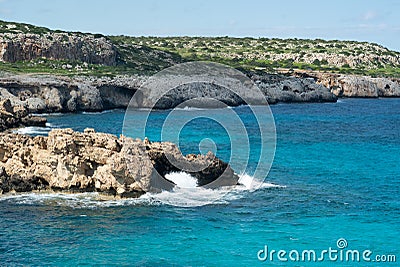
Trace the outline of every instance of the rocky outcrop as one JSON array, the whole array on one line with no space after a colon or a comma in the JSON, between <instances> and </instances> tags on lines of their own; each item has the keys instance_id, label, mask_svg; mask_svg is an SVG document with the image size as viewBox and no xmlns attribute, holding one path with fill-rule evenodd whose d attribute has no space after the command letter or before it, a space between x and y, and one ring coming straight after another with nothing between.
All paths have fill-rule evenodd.
<instances>
[{"instance_id":1,"label":"rocky outcrop","mask_svg":"<svg viewBox=\"0 0 400 267\"><path fill-rule=\"evenodd\" d=\"M12 105L25 107L29 113L36 113L88 111L100 111L105 109L122 108L127 107L133 95L149 77L142 75L129 75L112 77L69 77L46 75L14 75L3 73L0 77L0 99L10 99ZM249 72L245 74L261 89L269 104L281 102L285 103L300 102L335 102L338 97L400 97L400 79L375 78L353 75L333 74L317 72L295 72L293 76L278 74L268 74L261 72ZM165 109L174 107L187 100L195 98L208 97L219 100L230 106L235 106L245 104L243 100L228 89L215 84L206 84L199 82L184 85L170 91L157 103L156 108ZM159 97L159 94L146 94L152 96Z\"/></svg>"},{"instance_id":2,"label":"rocky outcrop","mask_svg":"<svg viewBox=\"0 0 400 267\"><path fill-rule=\"evenodd\" d=\"M247 86L238 86L238 78L228 73L223 74L213 77L214 74L195 74L191 75L169 74L162 74L154 79L150 79L145 85L141 93L136 95L131 104L132 107L138 107L164 109L174 108L185 101L184 105L191 105L197 107L211 107L234 106L250 104L255 105L263 105L267 102L271 104L282 102L288 103L299 102L335 102L337 98L329 89L320 84L316 84L314 79L310 78L289 77L282 75L262 73L246 72L246 74L254 83L257 87L252 87L252 83L248 82ZM213 79L208 79L209 75ZM246 79L242 77L238 76L242 79Z\"/></svg>"},{"instance_id":3,"label":"rocky outcrop","mask_svg":"<svg viewBox=\"0 0 400 267\"><path fill-rule=\"evenodd\" d=\"M339 97L367 97L371 98L382 97L400 97L400 79L390 78L376 78L365 76L340 74L316 72L296 72L297 76L313 78L318 83L330 89L332 93Z\"/></svg>"},{"instance_id":4,"label":"rocky outcrop","mask_svg":"<svg viewBox=\"0 0 400 267\"><path fill-rule=\"evenodd\" d=\"M118 138L112 134L97 133L92 129L86 129L83 134L69 129L52 130L47 137L39 136L33 137L16 134L1 134L0 143L0 191L4 193L12 191L21 192L36 190L48 190L74 192L90 192L94 191L124 197L137 197L147 192L155 192L172 189L175 185L164 177L167 173L178 171L186 171L198 179L198 185L212 188L222 186L237 185L238 178L228 164L220 160L210 153L206 155L193 155L183 156L175 144L169 143L151 143L147 139L143 141L122 136Z\"/></svg>"},{"instance_id":5,"label":"rocky outcrop","mask_svg":"<svg viewBox=\"0 0 400 267\"><path fill-rule=\"evenodd\" d=\"M0 61L9 62L24 61L28 61L33 59L42 58L61 60L79 61L94 64L100 64L112 66L117 65L117 51L113 44L104 37L90 34L66 33L59 33L51 32L43 34L27 33L4 33L0 35Z\"/></svg>"},{"instance_id":6,"label":"rocky outcrop","mask_svg":"<svg viewBox=\"0 0 400 267\"><path fill-rule=\"evenodd\" d=\"M148 76L133 75L110 77L67 77L47 75L19 75L3 74L0 78L0 99L10 99L13 105L20 105L26 107L29 112L38 113L88 111L98 111L107 109L127 107L133 95L148 78ZM311 79L304 79L272 74L259 74L249 73L249 77L256 83L265 95L269 103L284 102L329 102L336 101L336 97L325 87L317 84ZM185 101L197 97L208 97L220 100L230 106L235 106L244 104L243 100L232 93L229 89L213 84L192 83L173 89L158 102L156 108L164 109L172 108Z\"/></svg>"},{"instance_id":7,"label":"rocky outcrop","mask_svg":"<svg viewBox=\"0 0 400 267\"><path fill-rule=\"evenodd\" d=\"M0 78L0 99L9 99L14 107L16 105L26 107L29 113L54 112L99 111L106 109L127 107L133 95L148 78L148 76L135 75L110 77L76 77L72 78L59 76L43 75L36 76L3 74ZM335 102L338 97L400 97L400 83L399 79L375 78L353 75L334 74L315 72L295 72L296 77L277 74L255 73L249 71L248 76L261 90L270 104L281 102L285 103L300 102ZM198 97L208 97L220 100L228 105L233 106L244 104L243 100L229 90L215 84L192 83L172 90L162 99L158 102L156 107L161 109L172 108L187 100Z\"/></svg>"},{"instance_id":8,"label":"rocky outcrop","mask_svg":"<svg viewBox=\"0 0 400 267\"><path fill-rule=\"evenodd\" d=\"M113 79L105 77L100 78L92 77L76 77L72 78L59 76L45 75L32 76L30 75L21 75L3 74L0 78L0 99L10 99L13 105L18 105L26 107L30 113L68 112L83 111L100 111L105 109L122 108L127 106L131 98L145 78L139 76L117 77Z\"/></svg>"},{"instance_id":9,"label":"rocky outcrop","mask_svg":"<svg viewBox=\"0 0 400 267\"><path fill-rule=\"evenodd\" d=\"M13 128L23 126L45 126L47 120L43 117L33 116L30 114L28 114L28 110L25 107L16 105L17 106L13 106L9 98L8 99L0 100L0 131L3 131L9 128Z\"/></svg>"},{"instance_id":10,"label":"rocky outcrop","mask_svg":"<svg viewBox=\"0 0 400 267\"><path fill-rule=\"evenodd\" d=\"M336 95L332 94L329 89L322 85L316 83L314 79L310 78L301 78L281 75L277 74L253 73L247 74L257 85L267 98L268 103L272 104L280 102L290 103L297 102L336 102L337 98Z\"/></svg>"}]
</instances>

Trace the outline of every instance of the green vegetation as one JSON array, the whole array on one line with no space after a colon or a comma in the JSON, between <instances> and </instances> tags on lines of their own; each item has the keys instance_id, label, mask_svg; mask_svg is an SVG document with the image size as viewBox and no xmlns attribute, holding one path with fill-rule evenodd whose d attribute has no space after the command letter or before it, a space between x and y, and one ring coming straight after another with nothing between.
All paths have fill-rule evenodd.
<instances>
[{"instance_id":1,"label":"green vegetation","mask_svg":"<svg viewBox=\"0 0 400 267\"><path fill-rule=\"evenodd\" d=\"M294 70L306 70L351 74L356 74L373 76L400 77L400 53L386 48L377 44L363 42L315 39L315 40L296 39L258 38L206 37L139 37L117 36L104 36L100 34L91 34L95 38L104 37L114 44L118 52L117 66L107 66L59 60L38 59L28 62L0 63L0 70L16 72L50 73L66 75L111 75L135 73L151 74L178 63L199 60L216 62L229 65L236 68L269 72L286 72ZM4 39L11 39L13 34L20 33L47 34L47 38L51 40L51 33L86 35L79 32L75 33L50 30L46 28L25 24L0 21L0 35Z\"/></svg>"},{"instance_id":2,"label":"green vegetation","mask_svg":"<svg viewBox=\"0 0 400 267\"><path fill-rule=\"evenodd\" d=\"M0 19L0 33L25 33L40 34L45 34L51 31L50 29L44 27L40 27L28 24L2 21Z\"/></svg>"},{"instance_id":3,"label":"green vegetation","mask_svg":"<svg viewBox=\"0 0 400 267\"><path fill-rule=\"evenodd\" d=\"M145 72L139 71L133 68L130 68L122 65L118 66L107 66L96 64L89 64L78 61L58 60L51 60L42 58L29 61L19 61L14 63L4 62L0 62L0 71L10 72L15 73L50 74L72 76L80 75L87 76L113 76L123 74L141 74Z\"/></svg>"},{"instance_id":4,"label":"green vegetation","mask_svg":"<svg viewBox=\"0 0 400 267\"><path fill-rule=\"evenodd\" d=\"M140 72L151 73L156 72L171 66L174 64L183 62L181 56L173 52L166 52L162 50L150 48L150 47L139 45L134 44L130 41L130 37L122 36L114 36L112 37L108 37L117 48L118 52L118 62L117 66L120 68L123 67L127 70L132 69Z\"/></svg>"},{"instance_id":5,"label":"green vegetation","mask_svg":"<svg viewBox=\"0 0 400 267\"><path fill-rule=\"evenodd\" d=\"M212 61L252 70L262 70L270 72L278 71L303 70L309 70L340 73L380 76L400 77L400 53L376 44L364 42L332 40L328 41L319 39L314 40L298 39L239 38L223 37L170 37L166 38L156 37L125 37L126 44L147 46L153 48L180 55L184 61L201 60Z\"/></svg>"}]
</instances>

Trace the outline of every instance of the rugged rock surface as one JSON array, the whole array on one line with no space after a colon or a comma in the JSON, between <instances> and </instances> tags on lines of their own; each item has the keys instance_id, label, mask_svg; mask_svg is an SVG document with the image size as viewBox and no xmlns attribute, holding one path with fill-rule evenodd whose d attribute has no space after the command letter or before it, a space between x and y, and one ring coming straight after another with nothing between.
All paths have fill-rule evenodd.
<instances>
[{"instance_id":1,"label":"rugged rock surface","mask_svg":"<svg viewBox=\"0 0 400 267\"><path fill-rule=\"evenodd\" d=\"M95 191L122 197L136 197L148 192L156 192L170 189L175 185L163 177L170 172L177 171L186 171L198 178L198 186L215 187L237 184L238 178L233 172L229 165L215 157L210 153L204 156L200 155L189 155L184 157L176 146L171 143L152 143L147 140L136 140L122 136L118 138L112 134L97 133L92 129L86 129L83 134L69 129L52 130L47 137L39 136L33 137L16 134L1 134L0 143L0 190L4 193L11 191L22 192L36 190L53 190L58 191L81 192Z\"/></svg>"},{"instance_id":2,"label":"rugged rock surface","mask_svg":"<svg viewBox=\"0 0 400 267\"><path fill-rule=\"evenodd\" d=\"M60 76L44 75L32 76L34 75L14 75L3 72L0 76L0 99L10 99L13 105L18 105L26 107L30 113L35 113L89 111L100 111L106 109L126 107L132 96L143 81L144 77L137 76L117 77L113 79L105 77L100 78L90 77L76 77L72 78Z\"/></svg>"},{"instance_id":3,"label":"rugged rock surface","mask_svg":"<svg viewBox=\"0 0 400 267\"><path fill-rule=\"evenodd\" d=\"M22 126L45 126L47 120L43 117L33 116L30 114L28 114L28 110L24 107L20 105L13 106L10 99L4 99L0 101L0 131L3 131L7 129Z\"/></svg>"},{"instance_id":4,"label":"rugged rock surface","mask_svg":"<svg viewBox=\"0 0 400 267\"><path fill-rule=\"evenodd\" d=\"M0 77L0 99L10 99L13 105L20 105L26 107L29 112L35 113L89 111L98 111L106 109L127 107L132 96L149 77L136 75L110 77L67 77L47 75L13 75L4 73ZM271 74L250 74L251 79L256 83L265 95L269 103L284 102L327 102L336 101L336 97L325 87L317 84L311 79L303 79ZM194 83L173 90L156 106L161 109L172 108L186 100L196 97L209 97L217 99L231 106L242 105L244 101L218 85Z\"/></svg>"},{"instance_id":5,"label":"rugged rock surface","mask_svg":"<svg viewBox=\"0 0 400 267\"><path fill-rule=\"evenodd\" d=\"M317 83L323 85L331 90L332 93L339 97L368 97L372 98L381 97L400 97L400 79L382 78L374 78L366 76L337 74L317 72L297 72L296 75L303 77L309 77L315 79Z\"/></svg>"},{"instance_id":6,"label":"rugged rock surface","mask_svg":"<svg viewBox=\"0 0 400 267\"><path fill-rule=\"evenodd\" d=\"M48 33L44 34L26 33L4 33L0 35L0 61L11 62L30 60L43 57L48 59L65 60L76 60L88 63L113 66L117 64L117 51L113 44L104 37L90 34L66 33Z\"/></svg>"},{"instance_id":7,"label":"rugged rock surface","mask_svg":"<svg viewBox=\"0 0 400 267\"><path fill-rule=\"evenodd\" d=\"M330 90L323 85L316 83L314 79L310 78L306 78L290 77L282 75L258 73L248 75L257 85L266 96L268 103L272 104L279 102L337 102L337 97L329 91Z\"/></svg>"},{"instance_id":8,"label":"rugged rock surface","mask_svg":"<svg viewBox=\"0 0 400 267\"><path fill-rule=\"evenodd\" d=\"M3 72L0 76L0 99L10 99L13 106L21 106L27 108L29 113L54 112L97 111L107 109L127 107L133 95L149 77L142 75L130 75L111 77L70 77L47 75L14 75ZM270 104L281 102L335 102L338 97L400 97L400 79L379 78L351 75L333 74L317 72L295 72L296 77L278 74L268 74L260 72L250 72L245 74L261 89ZM226 89L214 84L193 83L172 90L155 106L162 109L172 108L185 101L197 97L208 97L220 100L228 105L233 106L244 104L243 99L236 96Z\"/></svg>"}]
</instances>

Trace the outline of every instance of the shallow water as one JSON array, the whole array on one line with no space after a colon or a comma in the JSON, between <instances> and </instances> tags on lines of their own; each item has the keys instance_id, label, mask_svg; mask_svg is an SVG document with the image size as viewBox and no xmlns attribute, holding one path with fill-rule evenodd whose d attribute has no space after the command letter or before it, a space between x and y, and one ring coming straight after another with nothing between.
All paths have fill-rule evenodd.
<instances>
[{"instance_id":1,"label":"shallow water","mask_svg":"<svg viewBox=\"0 0 400 267\"><path fill-rule=\"evenodd\" d=\"M184 202L185 192L194 188L184 188L158 195L145 195L138 199L100 201L96 194L50 194L44 195L26 194L0 198L0 261L4 266L25 265L66 265L217 266L288 265L277 260L261 262L257 259L257 252L267 245L271 249L300 250L307 249L322 250L331 247L337 249L336 241L340 238L346 238L349 249L372 250L374 256L378 254L395 254L399 262L400 208L400 99L343 99L338 103L316 104L286 104L271 106L275 119L277 134L277 146L273 165L262 187L255 191L249 190L244 186L228 192L220 199L212 204L199 207L178 207L164 204L162 200L166 199ZM120 109L105 113L75 114L48 116L49 127L70 127L81 131L86 127L115 134L122 133L124 114ZM182 131L180 143L184 153L199 153L198 142L211 135L216 145L216 152L219 157L229 160L230 148L222 128L207 120L194 120ZM250 175L256 166L258 133L256 129L251 130L252 124L245 107L234 108L249 127L249 139L252 147L249 165L246 170ZM161 111L153 114L154 123L147 133L151 140L159 140L161 127L156 127L159 118L165 117L169 111ZM197 192L199 197L209 197L216 191ZM340 266L351 266L355 263L335 261ZM301 262L294 265L308 265L308 262ZM185 110L184 112L201 112L198 110ZM333 265L327 261L322 265Z\"/></svg>"}]
</instances>

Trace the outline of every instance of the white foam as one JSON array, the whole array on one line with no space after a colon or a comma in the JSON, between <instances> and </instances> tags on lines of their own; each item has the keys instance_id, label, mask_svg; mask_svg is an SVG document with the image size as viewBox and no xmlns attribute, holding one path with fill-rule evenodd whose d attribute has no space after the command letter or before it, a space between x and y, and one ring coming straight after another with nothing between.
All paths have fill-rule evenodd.
<instances>
[{"instance_id":1,"label":"white foam","mask_svg":"<svg viewBox=\"0 0 400 267\"><path fill-rule=\"evenodd\" d=\"M251 192L259 189L272 188L285 188L285 186L275 184L267 182L259 181L253 177L247 174L239 175L239 186L222 187L217 189L209 189L202 187L194 187L188 188L176 186L172 191L166 191L156 194L147 194L143 196L151 199L158 200L158 202L175 206L182 206L186 207L199 206L210 204L216 205L227 204L232 201L239 199L246 196L245 192ZM186 173L173 173L176 179L183 180L184 178L195 179ZM170 177L166 176L166 178L172 180Z\"/></svg>"},{"instance_id":2,"label":"white foam","mask_svg":"<svg viewBox=\"0 0 400 267\"><path fill-rule=\"evenodd\" d=\"M182 172L173 172L166 175L165 174L165 178L171 181L179 187L182 188L193 188L197 187L197 179L189 174L190 173Z\"/></svg>"},{"instance_id":3,"label":"white foam","mask_svg":"<svg viewBox=\"0 0 400 267\"><path fill-rule=\"evenodd\" d=\"M45 117L50 116L61 116L65 114L60 112L56 112L54 113L32 113L33 116Z\"/></svg>"},{"instance_id":4,"label":"white foam","mask_svg":"<svg viewBox=\"0 0 400 267\"><path fill-rule=\"evenodd\" d=\"M66 206L79 209L82 208L90 208L88 209L103 207L128 206L133 205L161 205L162 203L155 199L145 195L138 198L115 199L109 198L104 199L100 194L93 192L89 193L76 193L72 194L66 193L28 193L8 194L0 196L0 201L11 201L15 204L26 205L47 205Z\"/></svg>"},{"instance_id":5,"label":"white foam","mask_svg":"<svg viewBox=\"0 0 400 267\"><path fill-rule=\"evenodd\" d=\"M85 114L87 115L92 114L96 115L94 114L101 114L110 113L118 110L120 109L107 109L109 110L97 111L82 111L81 114Z\"/></svg>"},{"instance_id":6,"label":"white foam","mask_svg":"<svg viewBox=\"0 0 400 267\"><path fill-rule=\"evenodd\" d=\"M241 185L226 187L222 187L218 189L209 189L202 187L195 187L191 179L195 179L187 173L172 173L169 177L174 176L180 179L187 178L191 181L188 185L193 186L188 188L176 186L172 191L164 191L160 193L147 193L138 198L126 198L122 199L105 197L97 193L77 193L73 194L65 193L30 193L8 194L0 196L0 201L12 201L12 203L24 205L45 205L68 206L76 209L123 206L130 206L145 205L156 206L165 204L175 206L188 207L201 206L210 204L217 205L226 205L233 201L249 196L249 193L257 189L270 188L286 188L284 186L266 182L259 183L255 183L254 178L246 174L240 175L240 179Z\"/></svg>"},{"instance_id":7,"label":"white foam","mask_svg":"<svg viewBox=\"0 0 400 267\"><path fill-rule=\"evenodd\" d=\"M175 107L170 109L170 110L181 111L202 111L217 110L221 110L235 108L235 107L226 106L220 107L202 107L188 106L185 106L181 107Z\"/></svg>"},{"instance_id":8,"label":"white foam","mask_svg":"<svg viewBox=\"0 0 400 267\"><path fill-rule=\"evenodd\" d=\"M171 191L164 191L160 193L156 194L147 193L143 197L147 197L150 199L156 200L159 203L175 206L188 207L201 206L209 204L229 204L223 197L229 191L225 190L216 190L208 189L200 187L194 188L182 188L176 187Z\"/></svg>"},{"instance_id":9,"label":"white foam","mask_svg":"<svg viewBox=\"0 0 400 267\"><path fill-rule=\"evenodd\" d=\"M206 110L208 109L204 108L194 107L189 106L185 106L183 107L176 107L172 109L175 110L190 111Z\"/></svg>"},{"instance_id":10,"label":"white foam","mask_svg":"<svg viewBox=\"0 0 400 267\"><path fill-rule=\"evenodd\" d=\"M253 177L247 174L241 174L243 175L239 175L239 184L241 184L247 188L245 189L250 189L252 187L253 179L254 181Z\"/></svg>"},{"instance_id":11,"label":"white foam","mask_svg":"<svg viewBox=\"0 0 400 267\"><path fill-rule=\"evenodd\" d=\"M279 185L267 182L257 180L252 176L249 175L245 173L240 175L239 176L239 184L243 186L247 190L253 190L265 188L285 188L286 186Z\"/></svg>"},{"instance_id":12,"label":"white foam","mask_svg":"<svg viewBox=\"0 0 400 267\"><path fill-rule=\"evenodd\" d=\"M53 128L49 127L44 127L30 126L28 127L20 128L12 131L14 132L12 133L27 134L31 135L29 134L35 135L39 134L40 135L47 135L49 131Z\"/></svg>"}]
</instances>

